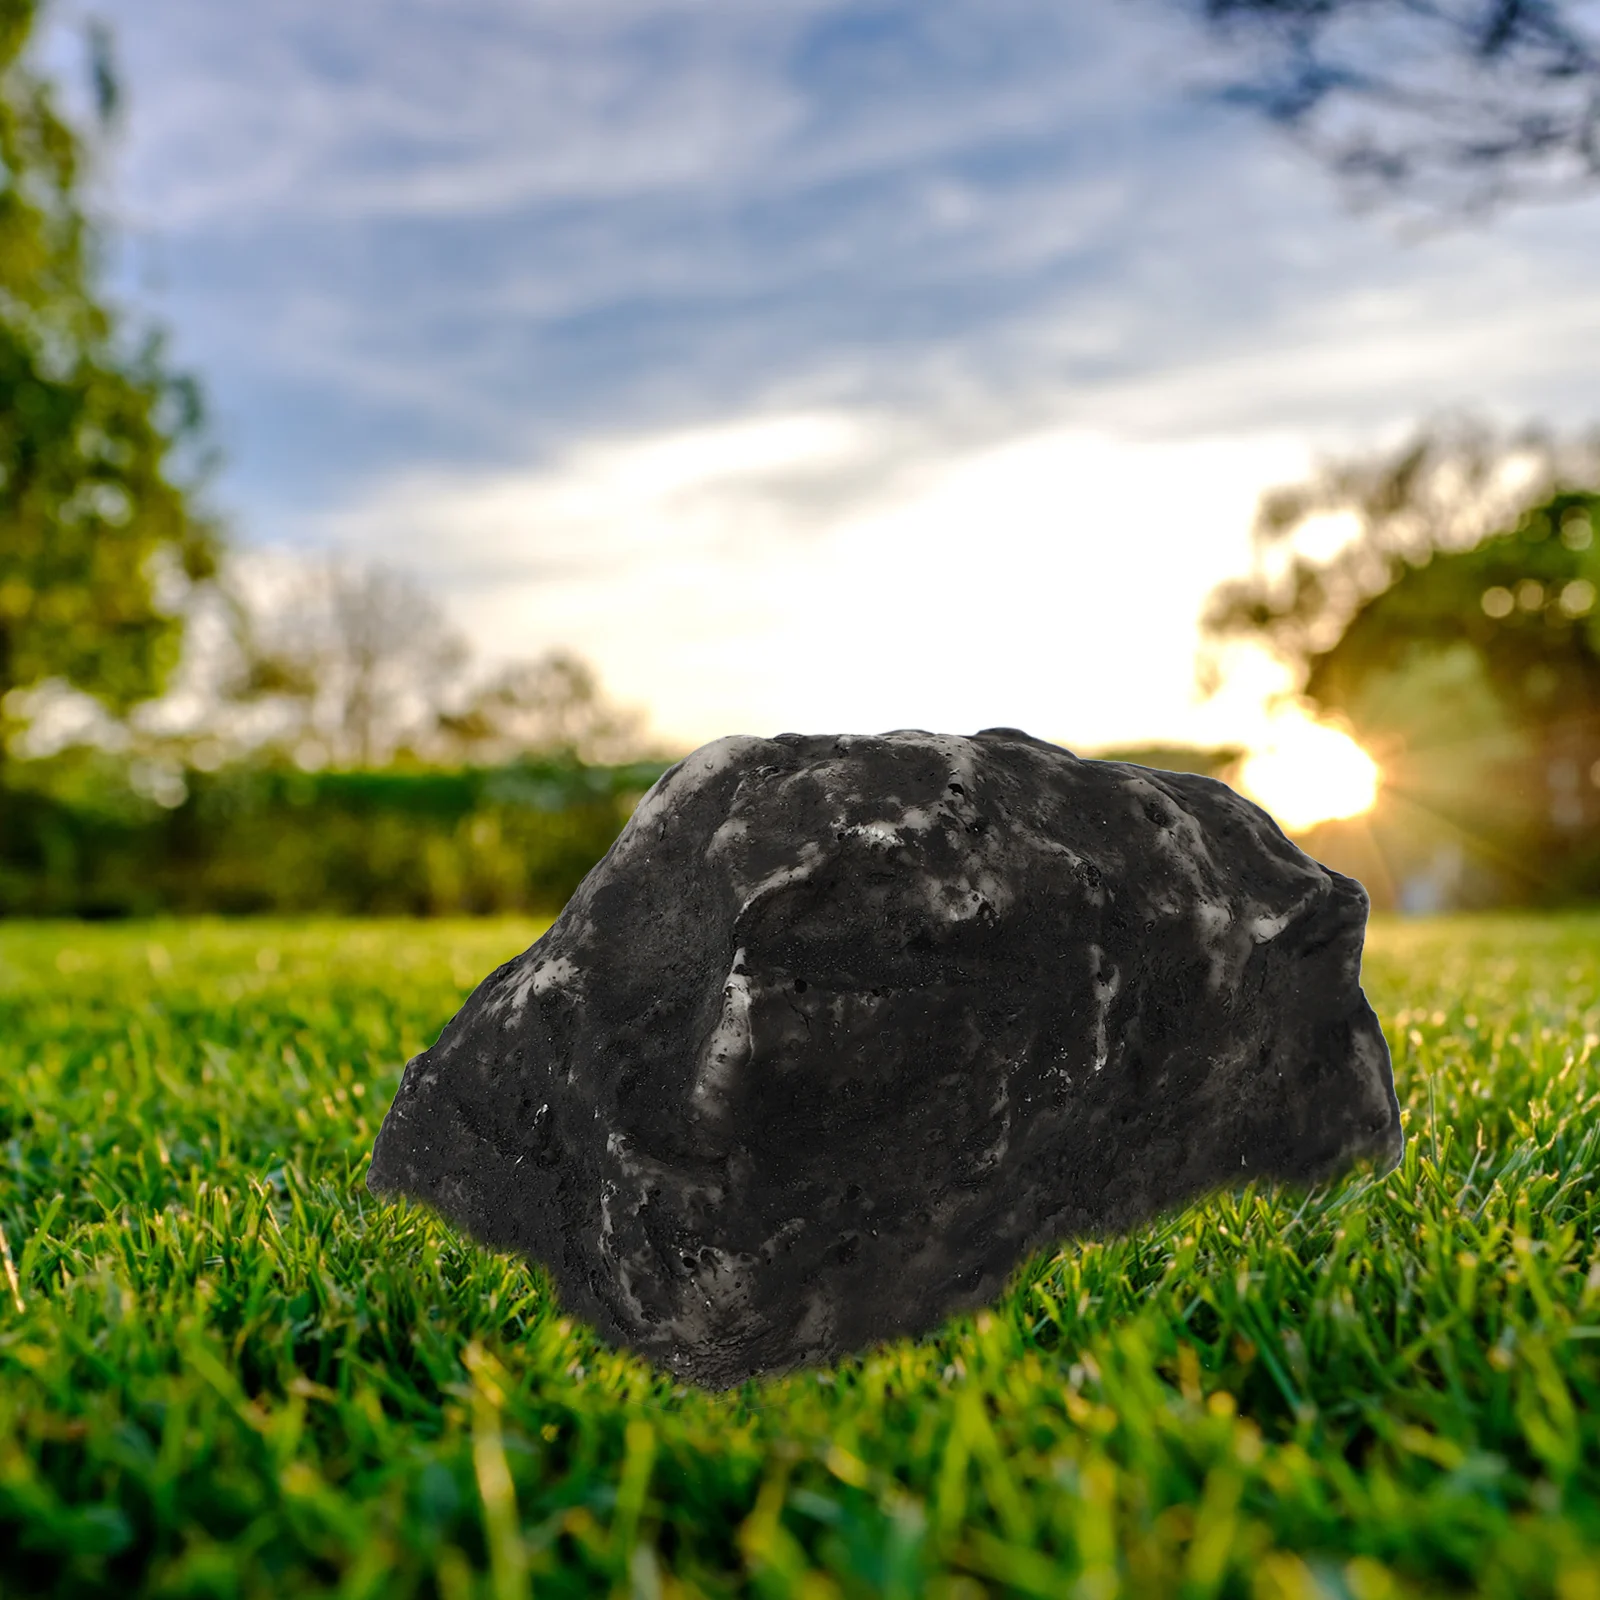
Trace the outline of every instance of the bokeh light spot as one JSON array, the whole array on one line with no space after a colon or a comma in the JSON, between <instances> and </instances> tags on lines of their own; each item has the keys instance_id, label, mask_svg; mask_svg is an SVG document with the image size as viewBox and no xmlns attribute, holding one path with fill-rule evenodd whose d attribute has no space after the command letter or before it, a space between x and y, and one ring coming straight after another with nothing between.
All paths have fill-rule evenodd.
<instances>
[{"instance_id":1,"label":"bokeh light spot","mask_svg":"<svg viewBox=\"0 0 1600 1600\"><path fill-rule=\"evenodd\" d=\"M1580 578L1567 583L1561 591L1560 600L1561 607L1569 616L1576 617L1584 615L1593 607L1596 596L1595 585L1588 580Z\"/></svg>"},{"instance_id":2,"label":"bokeh light spot","mask_svg":"<svg viewBox=\"0 0 1600 1600\"><path fill-rule=\"evenodd\" d=\"M1569 549L1580 551L1588 548L1592 541L1593 535L1592 521L1588 512L1580 509L1575 509L1567 513L1562 519L1561 532L1561 540Z\"/></svg>"}]
</instances>

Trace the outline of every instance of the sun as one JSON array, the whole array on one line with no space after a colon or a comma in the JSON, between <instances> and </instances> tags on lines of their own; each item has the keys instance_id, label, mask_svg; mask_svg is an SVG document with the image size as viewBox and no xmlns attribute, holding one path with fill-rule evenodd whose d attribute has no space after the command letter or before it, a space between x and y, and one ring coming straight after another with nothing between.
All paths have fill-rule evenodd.
<instances>
[{"instance_id":1,"label":"sun","mask_svg":"<svg viewBox=\"0 0 1600 1600\"><path fill-rule=\"evenodd\" d=\"M1304 831L1321 822L1361 815L1374 806L1380 782L1379 767L1361 746L1344 731L1312 720L1297 712L1276 719L1262 745L1247 756L1240 771L1240 787L1271 814L1287 832Z\"/></svg>"}]
</instances>

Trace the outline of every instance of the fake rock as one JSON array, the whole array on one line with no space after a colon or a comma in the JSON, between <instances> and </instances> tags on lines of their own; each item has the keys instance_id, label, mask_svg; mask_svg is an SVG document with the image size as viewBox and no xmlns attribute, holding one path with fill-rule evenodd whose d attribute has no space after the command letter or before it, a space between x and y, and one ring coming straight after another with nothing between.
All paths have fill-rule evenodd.
<instances>
[{"instance_id":1,"label":"fake rock","mask_svg":"<svg viewBox=\"0 0 1600 1600\"><path fill-rule=\"evenodd\" d=\"M377 1139L368 1186L424 1201L486 1245L519 1251L549 1267L563 1302L606 1338L708 1387L828 1360L992 1299L1027 1253L1066 1239L1119 1233L1211 1190L1260 1177L1310 1184L1367 1157L1392 1167L1402 1142L1386 1043L1357 982L1368 901L1359 884L1308 859L1260 809L1215 780L1081 758L1012 729L964 738L908 730L880 736L729 737L704 747L664 774L547 934L480 984L434 1046L411 1061Z\"/></svg>"}]
</instances>

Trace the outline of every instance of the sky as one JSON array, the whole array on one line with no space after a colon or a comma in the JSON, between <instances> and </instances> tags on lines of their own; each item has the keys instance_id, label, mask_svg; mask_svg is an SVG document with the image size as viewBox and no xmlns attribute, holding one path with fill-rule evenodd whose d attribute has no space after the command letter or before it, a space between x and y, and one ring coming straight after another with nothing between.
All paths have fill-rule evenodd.
<instances>
[{"instance_id":1,"label":"sky","mask_svg":"<svg viewBox=\"0 0 1600 1600\"><path fill-rule=\"evenodd\" d=\"M93 15L113 29L126 106L97 182L119 295L171 329L173 355L203 380L224 462L212 495L245 548L386 562L416 573L489 663L565 646L588 656L617 700L646 709L659 739L682 748L731 732L1021 728L1083 749L1150 739L1253 740L1270 674L1248 671L1212 703L1194 690L1195 623L1210 587L1245 567L1255 497L1330 453L1391 445L1426 417L1456 410L1568 428L1600 421L1600 201L1535 206L1419 230L1389 212L1364 213L1292 142L1211 94L1228 68L1172 0L345 0L254 0L58 0L46 57L78 91L81 26Z\"/></svg>"}]
</instances>

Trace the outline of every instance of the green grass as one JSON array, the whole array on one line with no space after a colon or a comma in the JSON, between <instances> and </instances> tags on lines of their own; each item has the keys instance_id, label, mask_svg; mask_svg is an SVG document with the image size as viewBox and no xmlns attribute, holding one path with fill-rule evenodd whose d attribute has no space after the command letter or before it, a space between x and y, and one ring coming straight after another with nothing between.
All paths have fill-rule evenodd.
<instances>
[{"instance_id":1,"label":"green grass","mask_svg":"<svg viewBox=\"0 0 1600 1600\"><path fill-rule=\"evenodd\" d=\"M1366 983L1389 1033L1410 1136L1404 1167L1379 1183L1363 1175L1307 1196L1254 1190L1214 1200L1129 1238L1036 1258L993 1310L840 1365L715 1396L677 1386L566 1320L537 1271L467 1244L420 1208L375 1204L362 1187L367 1151L406 1057L428 1043L469 986L538 931L530 923L21 925L0 926L0 1219L16 1266L15 1296L0 1265L0 1594L584 1596L1116 1596L1380 1597L1463 1593L1600 1600L1600 917L1379 926L1370 944Z\"/></svg>"}]
</instances>

